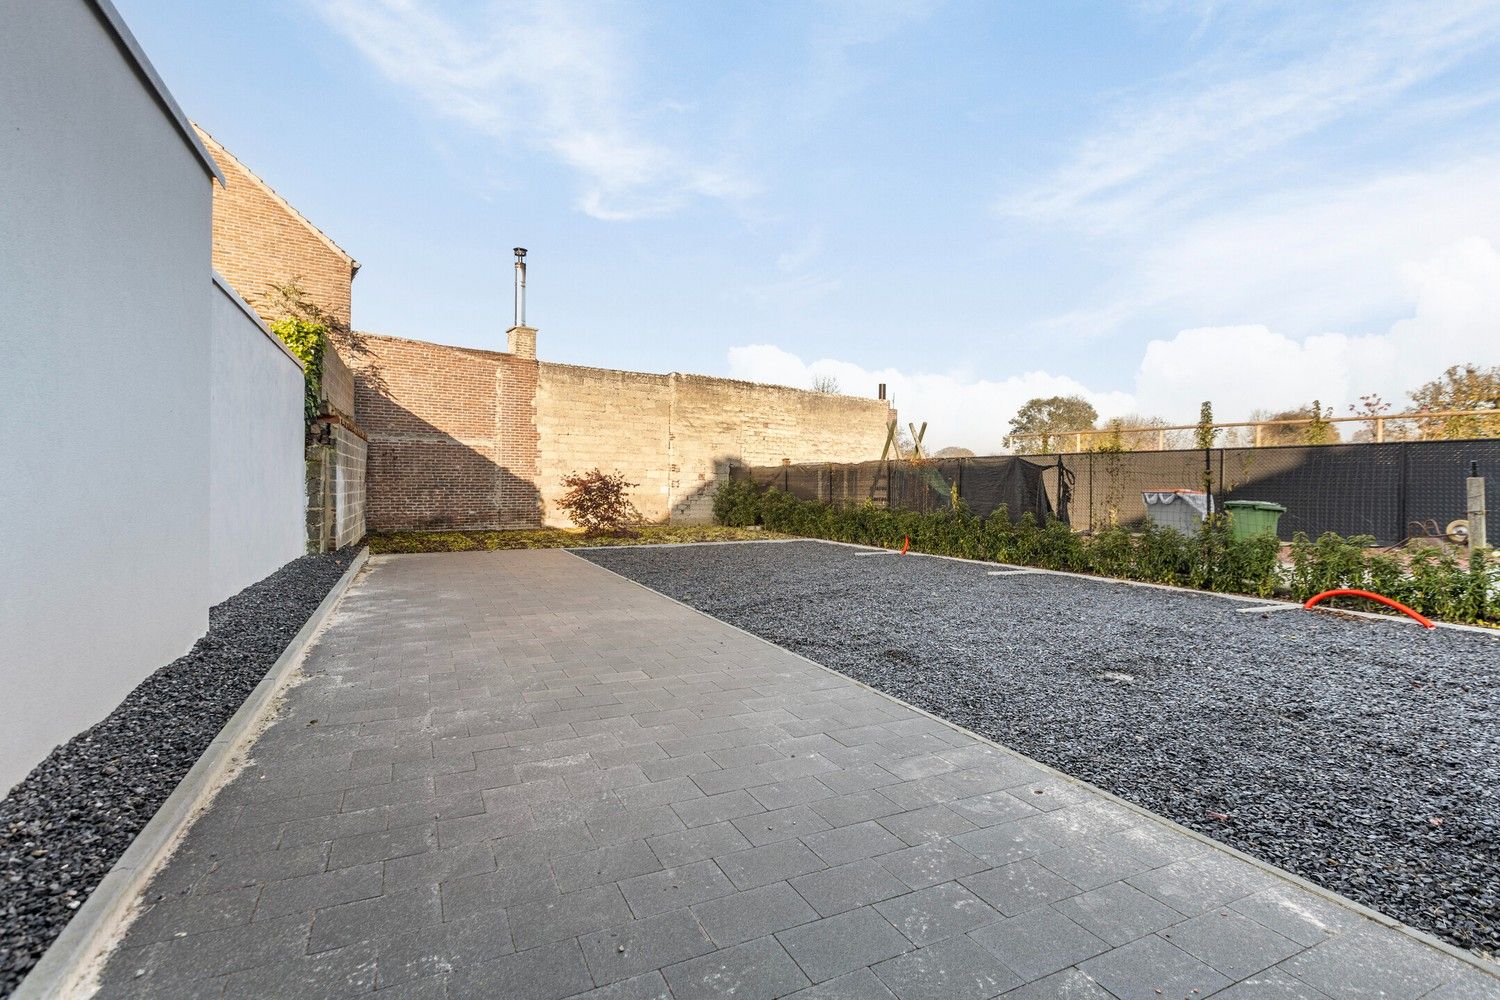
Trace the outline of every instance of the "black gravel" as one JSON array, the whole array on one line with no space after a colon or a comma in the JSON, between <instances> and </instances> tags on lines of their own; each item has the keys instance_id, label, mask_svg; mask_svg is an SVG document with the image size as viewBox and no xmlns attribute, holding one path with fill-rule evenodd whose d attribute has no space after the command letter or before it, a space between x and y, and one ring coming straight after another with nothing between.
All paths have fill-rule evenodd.
<instances>
[{"instance_id":1,"label":"black gravel","mask_svg":"<svg viewBox=\"0 0 1500 1000\"><path fill-rule=\"evenodd\" d=\"M348 566L354 553L347 551L302 557L210 610L208 631L187 654L148 676L107 718L56 749L0 801L0 847L5 879L0 931L0 997L10 994L264 676Z\"/></svg>"},{"instance_id":2,"label":"black gravel","mask_svg":"<svg viewBox=\"0 0 1500 1000\"><path fill-rule=\"evenodd\" d=\"M932 558L856 555L855 549L816 542L590 551L586 558L1303 877L1458 945L1492 957L1500 944L1500 637L1296 610L1245 614L1240 603L1206 595L1041 574L988 576L988 566Z\"/></svg>"}]
</instances>

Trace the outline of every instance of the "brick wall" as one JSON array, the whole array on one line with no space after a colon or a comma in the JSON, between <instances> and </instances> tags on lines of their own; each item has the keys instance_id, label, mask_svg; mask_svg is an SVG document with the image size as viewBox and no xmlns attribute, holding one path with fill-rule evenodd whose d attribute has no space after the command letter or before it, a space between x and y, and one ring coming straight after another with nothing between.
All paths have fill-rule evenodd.
<instances>
[{"instance_id":1,"label":"brick wall","mask_svg":"<svg viewBox=\"0 0 1500 1000\"><path fill-rule=\"evenodd\" d=\"M351 282L358 265L206 132L199 130L200 136L226 178L227 186L214 188L212 211L212 265L268 323L276 318L264 306L269 285L297 280L308 298L347 325L351 322Z\"/></svg>"},{"instance_id":2,"label":"brick wall","mask_svg":"<svg viewBox=\"0 0 1500 1000\"><path fill-rule=\"evenodd\" d=\"M514 354L473 350L360 333L360 352L341 351L355 376L357 412L369 438L367 517L372 530L517 527L569 523L556 504L562 475L598 466L638 483L633 500L648 520L710 521L713 487L730 463L767 464L783 460L850 462L877 458L884 443L888 411L886 402L692 375L659 375L547 363Z\"/></svg>"}]
</instances>

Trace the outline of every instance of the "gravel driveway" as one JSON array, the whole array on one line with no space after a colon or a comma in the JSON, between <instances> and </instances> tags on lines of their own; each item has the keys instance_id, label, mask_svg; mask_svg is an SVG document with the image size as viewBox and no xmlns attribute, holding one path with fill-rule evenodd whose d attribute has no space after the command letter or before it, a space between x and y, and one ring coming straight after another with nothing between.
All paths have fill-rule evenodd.
<instances>
[{"instance_id":1,"label":"gravel driveway","mask_svg":"<svg viewBox=\"0 0 1500 1000\"><path fill-rule=\"evenodd\" d=\"M933 558L862 554L852 547L809 541L583 551L581 555L681 601L1460 946L1494 956L1500 940L1500 637L1297 610L1243 613L1246 604L1218 597L1038 573L991 574L1006 567Z\"/></svg>"}]
</instances>

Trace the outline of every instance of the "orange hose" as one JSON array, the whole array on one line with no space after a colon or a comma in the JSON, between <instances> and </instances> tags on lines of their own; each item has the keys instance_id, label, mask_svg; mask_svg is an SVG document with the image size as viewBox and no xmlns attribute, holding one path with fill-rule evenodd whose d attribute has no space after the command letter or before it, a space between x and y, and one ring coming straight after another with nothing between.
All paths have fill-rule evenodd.
<instances>
[{"instance_id":1,"label":"orange hose","mask_svg":"<svg viewBox=\"0 0 1500 1000\"><path fill-rule=\"evenodd\" d=\"M909 536L905 536L903 546L900 551L900 554L904 555L908 552L910 543Z\"/></svg>"},{"instance_id":2,"label":"orange hose","mask_svg":"<svg viewBox=\"0 0 1500 1000\"><path fill-rule=\"evenodd\" d=\"M1310 610L1320 602L1328 598L1342 596L1360 597L1373 600L1409 616L1428 629L1437 628L1430 620L1403 604L1379 594L1359 589L1340 588L1323 592L1307 600L1303 607Z\"/></svg>"}]
</instances>

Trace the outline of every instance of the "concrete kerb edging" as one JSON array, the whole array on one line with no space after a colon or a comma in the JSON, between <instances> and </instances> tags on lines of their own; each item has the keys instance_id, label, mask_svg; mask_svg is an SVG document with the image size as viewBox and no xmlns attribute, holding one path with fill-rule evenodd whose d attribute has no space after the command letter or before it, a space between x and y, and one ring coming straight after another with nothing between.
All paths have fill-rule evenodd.
<instances>
[{"instance_id":1,"label":"concrete kerb edging","mask_svg":"<svg viewBox=\"0 0 1500 1000\"><path fill-rule=\"evenodd\" d=\"M160 865L170 857L188 827L215 794L259 722L304 659L309 648L368 559L368 548L362 549L262 679L91 894L13 994L11 1000L61 1000L87 994L88 981L133 918L134 903Z\"/></svg>"},{"instance_id":2,"label":"concrete kerb edging","mask_svg":"<svg viewBox=\"0 0 1500 1000\"><path fill-rule=\"evenodd\" d=\"M1089 791L1144 818L1216 850L1226 853L1295 886L1350 910L1385 927L1397 931L1499 980L1500 966L1470 952L1452 945L1380 912L1269 863L1261 860L1081 779L1048 765L820 663L651 588L609 568L589 561L571 550L564 550L590 565L675 604L689 611L860 687L882 698L1035 767L1056 778Z\"/></svg>"}]
</instances>

